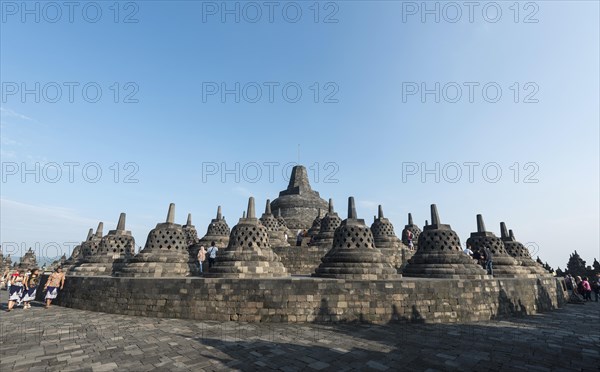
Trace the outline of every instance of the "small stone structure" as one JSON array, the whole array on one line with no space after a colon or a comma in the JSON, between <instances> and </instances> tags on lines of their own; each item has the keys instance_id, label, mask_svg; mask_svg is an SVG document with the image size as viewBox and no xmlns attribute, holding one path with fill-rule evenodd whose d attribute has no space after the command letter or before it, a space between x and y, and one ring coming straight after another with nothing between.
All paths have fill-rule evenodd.
<instances>
[{"instance_id":1,"label":"small stone structure","mask_svg":"<svg viewBox=\"0 0 600 372\"><path fill-rule=\"evenodd\" d=\"M326 201L320 198L319 193L312 190L308 178L307 170L304 166L298 165L293 167L288 187L279 193L279 197L273 200L271 207L275 210L280 209L283 217L285 218L288 228L295 234L297 230L307 230L310 228L314 218L319 208L325 209L327 205Z\"/></svg>"},{"instance_id":2,"label":"small stone structure","mask_svg":"<svg viewBox=\"0 0 600 372\"><path fill-rule=\"evenodd\" d=\"M402 243L408 247L409 243L407 231L410 231L413 235L412 241L414 246L413 250L418 250L418 240L421 233L421 229L413 223L412 213L408 213L408 224L404 228L402 232ZM427 220L424 224L427 225Z\"/></svg>"},{"instance_id":3,"label":"small stone structure","mask_svg":"<svg viewBox=\"0 0 600 372\"><path fill-rule=\"evenodd\" d=\"M96 232L90 236L89 234L85 241L81 245L81 259L73 266L73 270L79 265L88 261L90 257L96 254L103 235L103 222L99 222Z\"/></svg>"},{"instance_id":4,"label":"small stone structure","mask_svg":"<svg viewBox=\"0 0 600 372\"><path fill-rule=\"evenodd\" d=\"M321 213L321 209L319 207L317 215L313 221L311 227L308 231L308 236L310 237L314 237L320 232L322 217Z\"/></svg>"},{"instance_id":5,"label":"small stone structure","mask_svg":"<svg viewBox=\"0 0 600 372\"><path fill-rule=\"evenodd\" d=\"M501 233L501 240L503 241L506 251L510 255L522 266L532 274L542 276L553 276L547 271L541 267L531 258L529 250L521 243L516 240L510 229L511 234L507 233L507 229L505 223L501 221L500 225Z\"/></svg>"},{"instance_id":6,"label":"small stone structure","mask_svg":"<svg viewBox=\"0 0 600 372\"><path fill-rule=\"evenodd\" d=\"M260 222L267 230L268 235L269 239L269 243L271 247L286 247L290 245L284 235L286 231L282 229L278 221L272 213L271 210L271 203L269 199L267 199L265 209L265 211L260 218Z\"/></svg>"},{"instance_id":7,"label":"small stone structure","mask_svg":"<svg viewBox=\"0 0 600 372\"><path fill-rule=\"evenodd\" d=\"M336 229L341 225L342 220L334 210L333 204L333 200L329 199L328 207L328 211L326 215L322 218L319 233L314 237L312 245L324 248L330 249L332 246Z\"/></svg>"},{"instance_id":8,"label":"small stone structure","mask_svg":"<svg viewBox=\"0 0 600 372\"><path fill-rule=\"evenodd\" d=\"M293 235L287 226L287 224L285 220L281 215L281 213L280 209L277 209L277 212L275 216L279 225L281 231L285 239L285 237L287 237L286 241L288 242L288 246L292 243L294 242L294 237Z\"/></svg>"},{"instance_id":9,"label":"small stone structure","mask_svg":"<svg viewBox=\"0 0 600 372\"><path fill-rule=\"evenodd\" d=\"M395 268L399 272L406 263L409 258L414 254L414 250L410 250L396 235L392 224L388 219L384 217L382 205L378 205L378 215L371 226L371 231L373 235L375 247L379 249Z\"/></svg>"},{"instance_id":10,"label":"small stone structure","mask_svg":"<svg viewBox=\"0 0 600 372\"><path fill-rule=\"evenodd\" d=\"M418 248L415 254L409 260L408 264L403 271L403 275L411 277L442 278L483 278L487 277L486 271L482 268L469 256L463 253L458 235L451 229L450 225L445 224L441 224L436 205L432 203L431 208L431 225L425 226L419 237Z\"/></svg>"},{"instance_id":11,"label":"small stone structure","mask_svg":"<svg viewBox=\"0 0 600 372\"><path fill-rule=\"evenodd\" d=\"M476 215L477 225L477 232L471 233L470 237L466 242L473 252L478 252L482 254L485 247L489 248L493 256L493 275L496 277L513 277L526 276L530 272L519 265L516 260L507 253L503 242L491 232L485 230L485 225L481 214Z\"/></svg>"},{"instance_id":12,"label":"small stone structure","mask_svg":"<svg viewBox=\"0 0 600 372\"><path fill-rule=\"evenodd\" d=\"M208 227L206 235L197 243L198 247L202 245L208 248L211 244L213 240L218 248L225 248L228 244L229 240L229 236L231 232L229 227L225 219L222 215L222 211L221 206L218 206L216 218L211 220L211 222Z\"/></svg>"},{"instance_id":13,"label":"small stone structure","mask_svg":"<svg viewBox=\"0 0 600 372\"><path fill-rule=\"evenodd\" d=\"M21 257L19 262L17 266L18 269L28 271L26 270L31 270L38 267L36 257L34 252L31 247L30 247L28 251Z\"/></svg>"},{"instance_id":14,"label":"small stone structure","mask_svg":"<svg viewBox=\"0 0 600 372\"><path fill-rule=\"evenodd\" d=\"M277 255L271 250L267 228L261 224L255 216L255 212L254 197L249 197L248 208L246 218L241 218L238 223L232 230L227 248L219 256L214 266L203 276L208 277L231 278L263 278L286 277L288 273Z\"/></svg>"},{"instance_id":15,"label":"small stone structure","mask_svg":"<svg viewBox=\"0 0 600 372\"><path fill-rule=\"evenodd\" d=\"M121 212L117 225L116 230L110 230L106 236L102 237L96 253L91 256L83 263L73 268L71 272L72 275L94 276L111 275L118 273L133 256L135 249L135 240L129 231L125 230L126 218L126 214Z\"/></svg>"},{"instance_id":16,"label":"small stone structure","mask_svg":"<svg viewBox=\"0 0 600 372\"><path fill-rule=\"evenodd\" d=\"M186 237L181 225L174 223L175 217L175 204L170 204L167 218L165 223L158 223L154 229L150 231L144 248L135 256L128 263L117 275L127 277L178 277L196 275L197 271L194 262L189 253Z\"/></svg>"},{"instance_id":17,"label":"small stone structure","mask_svg":"<svg viewBox=\"0 0 600 372\"><path fill-rule=\"evenodd\" d=\"M322 262L316 270L314 276L319 277L346 279L376 280L397 278L398 274L396 270L380 250L375 248L373 236L370 229L366 226L363 219L358 220L353 197L348 198L348 216L335 231L334 241L331 250L322 258Z\"/></svg>"}]
</instances>

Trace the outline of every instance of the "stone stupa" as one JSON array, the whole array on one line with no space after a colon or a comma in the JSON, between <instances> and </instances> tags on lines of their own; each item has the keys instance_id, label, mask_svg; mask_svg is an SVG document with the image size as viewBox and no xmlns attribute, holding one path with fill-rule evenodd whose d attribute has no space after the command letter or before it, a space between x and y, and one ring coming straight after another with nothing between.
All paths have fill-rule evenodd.
<instances>
[{"instance_id":1,"label":"stone stupa","mask_svg":"<svg viewBox=\"0 0 600 372\"><path fill-rule=\"evenodd\" d=\"M30 247L28 251L21 257L17 267L18 268L22 270L31 270L35 268L37 268L37 262L35 254L31 247Z\"/></svg>"},{"instance_id":2,"label":"stone stupa","mask_svg":"<svg viewBox=\"0 0 600 372\"><path fill-rule=\"evenodd\" d=\"M390 262L397 270L401 269L414 252L409 249L396 235L392 224L388 219L384 217L382 205L378 205L378 215L371 226L371 231L373 235L375 247L379 249Z\"/></svg>"},{"instance_id":3,"label":"stone stupa","mask_svg":"<svg viewBox=\"0 0 600 372\"><path fill-rule=\"evenodd\" d=\"M318 192L313 190L310 185L306 168L302 165L298 165L293 167L288 187L279 193L279 197L272 201L271 207L275 210L280 210L282 215L285 219L288 228L293 232L295 237L297 230L308 230L311 226L314 218L319 208L325 209L328 203L321 198Z\"/></svg>"},{"instance_id":4,"label":"stone stupa","mask_svg":"<svg viewBox=\"0 0 600 372\"><path fill-rule=\"evenodd\" d=\"M203 277L236 278L262 278L285 277L289 276L285 268L278 257L272 250L269 244L269 238L267 228L261 224L255 215L255 210L254 197L249 198L247 215L239 220L238 224L233 227L227 248L220 254L215 264Z\"/></svg>"},{"instance_id":5,"label":"stone stupa","mask_svg":"<svg viewBox=\"0 0 600 372\"><path fill-rule=\"evenodd\" d=\"M527 276L529 271L520 266L518 262L508 254L501 239L495 236L492 232L486 231L484 222L481 214L476 215L477 227L477 232L472 232L466 243L474 253L478 252L482 254L485 247L489 248L493 256L493 277L520 277Z\"/></svg>"},{"instance_id":6,"label":"stone stupa","mask_svg":"<svg viewBox=\"0 0 600 372\"><path fill-rule=\"evenodd\" d=\"M412 243L413 241L414 250L418 250L418 242L419 236L422 232L420 228L413 223L412 213L408 213L408 224L404 228L402 232L402 243L408 247L409 243L407 231L409 231L413 234ZM427 225L427 220L425 224Z\"/></svg>"},{"instance_id":7,"label":"stone stupa","mask_svg":"<svg viewBox=\"0 0 600 372\"><path fill-rule=\"evenodd\" d=\"M407 277L446 278L452 279L469 278L477 279L488 278L486 271L469 256L463 253L458 235L452 230L450 225L445 224L441 224L436 205L432 203L431 208L431 224L426 226L419 236L418 248L414 255L408 260L408 264L403 270L403 275Z\"/></svg>"},{"instance_id":8,"label":"stone stupa","mask_svg":"<svg viewBox=\"0 0 600 372\"><path fill-rule=\"evenodd\" d=\"M294 238L293 235L287 226L287 224L285 220L281 215L281 210L277 208L277 213L275 216L279 225L279 230L283 233L284 237L287 236L287 240L289 246L291 240L292 242Z\"/></svg>"},{"instance_id":9,"label":"stone stupa","mask_svg":"<svg viewBox=\"0 0 600 372\"><path fill-rule=\"evenodd\" d=\"M260 218L260 222L267 230L269 238L269 243L271 247L286 247L290 245L287 240L284 236L284 231L281 229L277 219L274 216L271 211L271 203L269 199L267 199L265 209L265 211Z\"/></svg>"},{"instance_id":10,"label":"stone stupa","mask_svg":"<svg viewBox=\"0 0 600 372\"><path fill-rule=\"evenodd\" d=\"M158 223L154 229L150 231L143 249L127 263L127 264L118 274L118 276L129 277L183 277L196 275L198 270L189 254L186 237L181 225L174 223L175 219L175 204L171 203L168 211L167 218L165 223Z\"/></svg>"},{"instance_id":11,"label":"stone stupa","mask_svg":"<svg viewBox=\"0 0 600 372\"><path fill-rule=\"evenodd\" d=\"M332 246L336 229L341 225L342 220L334 210L333 204L333 200L329 199L328 207L328 211L325 216L321 219L321 223L319 233L315 236L311 245L318 246L318 247L330 249Z\"/></svg>"},{"instance_id":12,"label":"stone stupa","mask_svg":"<svg viewBox=\"0 0 600 372\"><path fill-rule=\"evenodd\" d=\"M81 262L83 258L82 249L81 247L83 243L91 238L93 234L93 228L90 228L87 235L86 239L81 243L75 247L71 253L70 257L66 260L62 267L63 268L63 272L67 273L76 265Z\"/></svg>"},{"instance_id":13,"label":"stone stupa","mask_svg":"<svg viewBox=\"0 0 600 372\"><path fill-rule=\"evenodd\" d=\"M516 240L511 230L507 234L507 228L504 222L500 222L501 236L501 240L503 241L506 251L510 255L523 267L528 270L531 274L543 276L552 276L549 272L543 268L536 262L532 258L528 249L521 243Z\"/></svg>"},{"instance_id":14,"label":"stone stupa","mask_svg":"<svg viewBox=\"0 0 600 372\"><path fill-rule=\"evenodd\" d=\"M357 217L353 196L348 198L348 216L335 231L334 241L331 249L321 260L322 262L312 276L319 277L343 279L376 280L400 278L396 270L380 250L375 247L373 236L370 229L365 224L364 220Z\"/></svg>"},{"instance_id":15,"label":"stone stupa","mask_svg":"<svg viewBox=\"0 0 600 372\"><path fill-rule=\"evenodd\" d=\"M317 235L319 233L321 226L322 217L321 212L321 208L319 208L318 211L317 215L313 221L311 227L308 231L308 235L309 237L313 237Z\"/></svg>"},{"instance_id":16,"label":"stone stupa","mask_svg":"<svg viewBox=\"0 0 600 372\"><path fill-rule=\"evenodd\" d=\"M207 249L211 244L213 240L218 248L223 248L227 247L229 241L230 229L225 219L222 215L222 211L221 206L218 205L216 219L212 219L207 229L207 233L205 235L197 244L198 247L202 245Z\"/></svg>"},{"instance_id":17,"label":"stone stupa","mask_svg":"<svg viewBox=\"0 0 600 372\"><path fill-rule=\"evenodd\" d=\"M95 255L98 249L101 240L103 235L103 222L99 222L96 232L90 236L89 234L85 241L81 245L81 258L76 265L87 261L91 256Z\"/></svg>"},{"instance_id":18,"label":"stone stupa","mask_svg":"<svg viewBox=\"0 0 600 372\"><path fill-rule=\"evenodd\" d=\"M133 256L135 249L135 241L130 231L125 230L126 220L126 214L121 212L117 225L116 230L109 230L108 234L101 238L97 251L83 263L73 268L70 273L79 276L110 276L118 273Z\"/></svg>"}]
</instances>

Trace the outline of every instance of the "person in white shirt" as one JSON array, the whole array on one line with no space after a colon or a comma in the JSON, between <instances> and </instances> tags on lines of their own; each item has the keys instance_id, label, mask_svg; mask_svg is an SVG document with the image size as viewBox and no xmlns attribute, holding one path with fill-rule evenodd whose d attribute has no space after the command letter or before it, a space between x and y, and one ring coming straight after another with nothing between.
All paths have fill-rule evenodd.
<instances>
[{"instance_id":1,"label":"person in white shirt","mask_svg":"<svg viewBox=\"0 0 600 372\"><path fill-rule=\"evenodd\" d=\"M463 252L471 257L473 257L473 252L470 248L470 246L467 246L464 250Z\"/></svg>"},{"instance_id":2,"label":"person in white shirt","mask_svg":"<svg viewBox=\"0 0 600 372\"><path fill-rule=\"evenodd\" d=\"M213 241L207 251L208 256L209 268L212 268L216 260L218 249L216 246L214 241Z\"/></svg>"}]
</instances>

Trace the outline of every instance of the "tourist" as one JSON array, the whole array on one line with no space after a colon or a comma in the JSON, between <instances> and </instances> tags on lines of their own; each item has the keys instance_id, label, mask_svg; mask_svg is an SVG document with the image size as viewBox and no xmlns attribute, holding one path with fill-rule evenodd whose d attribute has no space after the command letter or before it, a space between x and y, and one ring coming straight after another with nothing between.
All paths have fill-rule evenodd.
<instances>
[{"instance_id":1,"label":"tourist","mask_svg":"<svg viewBox=\"0 0 600 372\"><path fill-rule=\"evenodd\" d=\"M484 246L483 251L484 249L485 261L485 268L487 271L488 275L492 275L493 277L493 254L489 247L488 246Z\"/></svg>"},{"instance_id":2,"label":"tourist","mask_svg":"<svg viewBox=\"0 0 600 372\"><path fill-rule=\"evenodd\" d=\"M572 291L574 287L574 282L573 277L569 274L568 273L565 277L565 282L567 289Z\"/></svg>"},{"instance_id":3,"label":"tourist","mask_svg":"<svg viewBox=\"0 0 600 372\"><path fill-rule=\"evenodd\" d=\"M198 250L197 261L197 265L200 272L201 273L203 273L203 262L205 261L206 257L206 248L205 250L204 246L200 246L200 249Z\"/></svg>"},{"instance_id":4,"label":"tourist","mask_svg":"<svg viewBox=\"0 0 600 372\"><path fill-rule=\"evenodd\" d=\"M39 276L39 270L37 269L33 269L30 275L25 277L24 283L25 291L24 289L23 300L24 304L23 309L30 309L31 307L30 302L34 300L36 296L36 293L39 282L40 277Z\"/></svg>"},{"instance_id":5,"label":"tourist","mask_svg":"<svg viewBox=\"0 0 600 372\"><path fill-rule=\"evenodd\" d=\"M298 230L296 238L296 246L301 246L303 237L303 233L302 230Z\"/></svg>"},{"instance_id":6,"label":"tourist","mask_svg":"<svg viewBox=\"0 0 600 372\"><path fill-rule=\"evenodd\" d=\"M211 241L211 246L209 247L207 252L208 256L209 268L212 268L216 260L218 249L216 246L214 240L212 243Z\"/></svg>"},{"instance_id":7,"label":"tourist","mask_svg":"<svg viewBox=\"0 0 600 372\"><path fill-rule=\"evenodd\" d=\"M584 277L581 283L582 283L583 292L583 296L586 301L592 301L591 294L592 290L590 285L588 277Z\"/></svg>"},{"instance_id":8,"label":"tourist","mask_svg":"<svg viewBox=\"0 0 600 372\"><path fill-rule=\"evenodd\" d=\"M413 238L413 234L410 230L406 230L406 236L408 243L409 249L413 250L414 249Z\"/></svg>"},{"instance_id":9,"label":"tourist","mask_svg":"<svg viewBox=\"0 0 600 372\"><path fill-rule=\"evenodd\" d=\"M474 253L473 252L470 248L470 245L467 245L467 246L464 250L463 252L468 255L468 256L473 257Z\"/></svg>"},{"instance_id":10,"label":"tourist","mask_svg":"<svg viewBox=\"0 0 600 372\"><path fill-rule=\"evenodd\" d=\"M597 273L596 276L595 280L592 283L592 288L595 294L595 302L599 302L600 296L600 273Z\"/></svg>"},{"instance_id":11,"label":"tourist","mask_svg":"<svg viewBox=\"0 0 600 372\"><path fill-rule=\"evenodd\" d=\"M65 280L65 276L63 272L61 267L57 267L54 273L51 274L46 283L44 289L46 292L45 300L46 298L46 304L45 308L47 309L50 307L52 300L56 298L58 294L58 291L63 289Z\"/></svg>"},{"instance_id":12,"label":"tourist","mask_svg":"<svg viewBox=\"0 0 600 372\"><path fill-rule=\"evenodd\" d=\"M16 303L20 301L23 293L23 284L24 278L20 270L15 270L11 275L9 281L10 286L9 293L9 298L7 312L9 312L12 310Z\"/></svg>"}]
</instances>

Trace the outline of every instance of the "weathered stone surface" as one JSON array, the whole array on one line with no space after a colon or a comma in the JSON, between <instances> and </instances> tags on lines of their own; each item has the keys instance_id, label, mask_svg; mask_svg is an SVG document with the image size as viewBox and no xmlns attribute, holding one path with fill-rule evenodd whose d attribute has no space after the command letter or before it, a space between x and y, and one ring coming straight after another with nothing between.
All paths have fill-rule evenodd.
<instances>
[{"instance_id":1,"label":"weathered stone surface","mask_svg":"<svg viewBox=\"0 0 600 372\"><path fill-rule=\"evenodd\" d=\"M321 211L319 207L317 215L313 221L311 227L308 231L308 235L309 237L313 237L317 235L320 231L322 218Z\"/></svg>"},{"instance_id":2,"label":"weathered stone surface","mask_svg":"<svg viewBox=\"0 0 600 372\"><path fill-rule=\"evenodd\" d=\"M532 274L544 276L553 276L533 260L528 249L521 243L516 240L513 234L508 234L506 226L504 222L500 222L501 234L501 238L508 254L512 256L517 262Z\"/></svg>"},{"instance_id":3,"label":"weathered stone surface","mask_svg":"<svg viewBox=\"0 0 600 372\"><path fill-rule=\"evenodd\" d=\"M333 200L329 199L328 207L328 211L326 215L322 218L320 226L320 230L318 234L312 239L311 245L317 246L323 248L330 249L332 246L336 229L341 225L342 220L334 210L333 204Z\"/></svg>"},{"instance_id":4,"label":"weathered stone surface","mask_svg":"<svg viewBox=\"0 0 600 372\"><path fill-rule=\"evenodd\" d=\"M378 248L396 269L400 273L407 261L414 253L414 251L409 249L396 235L392 224L383 214L383 209L380 204L378 207L378 215L371 226L371 231L373 235L375 247Z\"/></svg>"},{"instance_id":5,"label":"weathered stone surface","mask_svg":"<svg viewBox=\"0 0 600 372\"><path fill-rule=\"evenodd\" d=\"M450 225L440 223L436 206L432 203L431 208L431 225L425 226L423 231L419 236L418 249L411 259L409 259L408 264L403 271L403 276L418 277L443 278L478 278L487 277L486 272L469 256L463 253L458 235L451 229Z\"/></svg>"},{"instance_id":6,"label":"weathered stone surface","mask_svg":"<svg viewBox=\"0 0 600 372\"><path fill-rule=\"evenodd\" d=\"M219 255L215 264L204 276L209 277L232 278L253 278L282 277L289 276L285 268L278 257L272 250L269 243L269 235L266 227L262 225L255 216L255 211L254 198L250 197L248 204L247 218L241 218L238 223L232 230L227 248Z\"/></svg>"},{"instance_id":7,"label":"weathered stone surface","mask_svg":"<svg viewBox=\"0 0 600 372\"><path fill-rule=\"evenodd\" d=\"M493 275L496 277L511 277L524 276L529 274L529 271L520 266L517 261L508 254L501 239L497 237L491 232L485 230L485 225L482 217L479 213L477 216L477 232L473 232L467 241L467 245L470 245L473 252L478 252L482 254L485 247L489 248L493 256Z\"/></svg>"},{"instance_id":8,"label":"weathered stone surface","mask_svg":"<svg viewBox=\"0 0 600 372\"><path fill-rule=\"evenodd\" d=\"M198 242L197 246L204 245L202 246L209 247L213 241L218 248L223 248L227 246L229 242L229 237L231 232L229 227L222 214L221 206L218 206L216 218L211 220L211 222L208 227L206 235Z\"/></svg>"},{"instance_id":9,"label":"weathered stone surface","mask_svg":"<svg viewBox=\"0 0 600 372\"><path fill-rule=\"evenodd\" d=\"M126 218L126 214L121 212L116 230L110 230L106 236L102 237L95 253L88 257L86 261L72 268L70 275L96 276L101 275L113 275L119 272L131 258L135 251L135 240L129 231L125 230Z\"/></svg>"},{"instance_id":10,"label":"weathered stone surface","mask_svg":"<svg viewBox=\"0 0 600 372\"><path fill-rule=\"evenodd\" d=\"M353 196L348 199L348 216L335 231L334 241L331 250L322 258L322 262L316 270L314 276L319 277L346 279L352 279L375 280L395 278L398 276L397 271L379 249L375 248L373 236L370 229L365 225L364 220L357 218Z\"/></svg>"},{"instance_id":11,"label":"weathered stone surface","mask_svg":"<svg viewBox=\"0 0 600 372\"><path fill-rule=\"evenodd\" d=\"M280 258L282 263L290 275L311 275L321 263L321 259L329 250L329 248L304 245L300 247L293 246L289 247L272 247L273 252Z\"/></svg>"},{"instance_id":12,"label":"weathered stone surface","mask_svg":"<svg viewBox=\"0 0 600 372\"><path fill-rule=\"evenodd\" d=\"M291 246L285 236L285 230L280 226L278 221L272 213L271 210L271 203L269 199L267 199L265 208L265 212L263 214L260 219L260 223L266 228L269 238L269 243L271 247L286 247Z\"/></svg>"},{"instance_id":13,"label":"weathered stone surface","mask_svg":"<svg viewBox=\"0 0 600 372\"><path fill-rule=\"evenodd\" d=\"M130 315L224 321L257 322L345 322L354 321L378 323L398 322L449 323L486 320L537 313L554 309L566 303L566 294L561 279L547 277L531 278L441 279L405 278L371 281L315 278L242 279L236 278L164 278L157 286L156 281L146 278L98 277L70 277L55 303L60 305L80 309ZM43 298L43 291L38 291L39 299Z\"/></svg>"},{"instance_id":14,"label":"weathered stone surface","mask_svg":"<svg viewBox=\"0 0 600 372\"><path fill-rule=\"evenodd\" d=\"M103 234L103 222L99 222L96 232L97 233L93 233L93 229L89 230L85 241L80 244L80 249L77 253L74 248L74 253L76 253L78 257L73 257L73 261L68 264L68 270L67 275L72 275L78 267L85 263L89 262L90 258L96 254L102 238Z\"/></svg>"},{"instance_id":15,"label":"weathered stone surface","mask_svg":"<svg viewBox=\"0 0 600 372\"><path fill-rule=\"evenodd\" d=\"M136 256L132 258L122 270L116 275L126 277L148 277L152 278L167 277L176 277L196 275L197 271L194 261L189 252L186 237L181 225L174 223L175 215L175 205L171 203L167 217L167 222L163 223L158 223L154 229L150 231L144 248Z\"/></svg>"},{"instance_id":16,"label":"weathered stone surface","mask_svg":"<svg viewBox=\"0 0 600 372\"><path fill-rule=\"evenodd\" d=\"M271 206L274 210L280 209L282 215L285 219L288 228L294 233L298 230L308 230L311 226L314 217L317 213L319 208L325 209L327 205L326 201L320 198L319 193L312 190L308 178L307 170L304 166L298 165L293 168L288 187L279 193L279 197L272 201Z\"/></svg>"}]
</instances>

